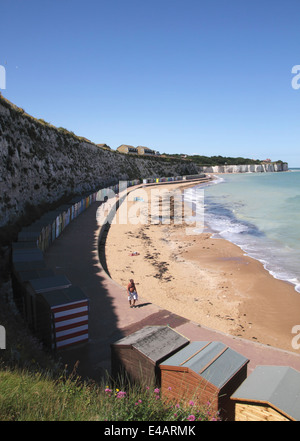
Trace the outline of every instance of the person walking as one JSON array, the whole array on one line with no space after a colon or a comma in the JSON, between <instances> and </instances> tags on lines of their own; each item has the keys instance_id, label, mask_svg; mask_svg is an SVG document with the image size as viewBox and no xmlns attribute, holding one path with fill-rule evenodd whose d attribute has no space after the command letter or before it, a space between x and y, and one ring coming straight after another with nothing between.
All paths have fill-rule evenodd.
<instances>
[{"instance_id":1,"label":"person walking","mask_svg":"<svg viewBox=\"0 0 300 441\"><path fill-rule=\"evenodd\" d=\"M129 283L127 287L127 291L129 304L130 308L135 307L135 303L138 299L138 296L135 284L133 279L130 279Z\"/></svg>"}]
</instances>

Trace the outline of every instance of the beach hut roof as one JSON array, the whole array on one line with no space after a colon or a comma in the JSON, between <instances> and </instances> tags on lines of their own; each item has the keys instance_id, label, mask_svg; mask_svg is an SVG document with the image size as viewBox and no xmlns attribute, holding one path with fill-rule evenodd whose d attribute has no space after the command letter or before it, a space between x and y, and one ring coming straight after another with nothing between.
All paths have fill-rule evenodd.
<instances>
[{"instance_id":1,"label":"beach hut roof","mask_svg":"<svg viewBox=\"0 0 300 441\"><path fill-rule=\"evenodd\" d=\"M13 242L12 245L12 250L20 250L20 249L24 250L28 250L37 249L37 245L36 241L31 241L33 242Z\"/></svg>"},{"instance_id":2,"label":"beach hut roof","mask_svg":"<svg viewBox=\"0 0 300 441\"><path fill-rule=\"evenodd\" d=\"M36 293L42 293L59 289L67 288L67 287L71 286L71 282L63 275L55 275L53 276L48 277L44 277L37 279L33 279L29 281L30 284Z\"/></svg>"},{"instance_id":3,"label":"beach hut roof","mask_svg":"<svg viewBox=\"0 0 300 441\"><path fill-rule=\"evenodd\" d=\"M45 268L43 269L33 269L25 271L19 271L18 274L19 279L23 282L29 281L34 279L52 276L54 275L54 273L52 269Z\"/></svg>"},{"instance_id":4,"label":"beach hut roof","mask_svg":"<svg viewBox=\"0 0 300 441\"><path fill-rule=\"evenodd\" d=\"M300 421L300 372L288 366L257 366L247 379L240 386L231 397L231 399L244 402L265 403L285 414L287 416L297 421Z\"/></svg>"},{"instance_id":5,"label":"beach hut roof","mask_svg":"<svg viewBox=\"0 0 300 441\"><path fill-rule=\"evenodd\" d=\"M18 241L22 241L24 242L28 241L31 242L38 239L40 235L41 231L41 227L33 226L29 226L31 227L24 227L18 234Z\"/></svg>"},{"instance_id":6,"label":"beach hut roof","mask_svg":"<svg viewBox=\"0 0 300 441\"><path fill-rule=\"evenodd\" d=\"M221 342L216 341L214 342L201 341L197 342L192 342L174 355L161 363L161 367L166 366L179 366L183 369L190 369L215 386L220 389L226 384L228 380L234 376L249 360L242 355L236 352Z\"/></svg>"},{"instance_id":7,"label":"beach hut roof","mask_svg":"<svg viewBox=\"0 0 300 441\"><path fill-rule=\"evenodd\" d=\"M77 195L73 197L69 202L72 206L73 205L79 202L83 199L83 196L81 195Z\"/></svg>"},{"instance_id":8,"label":"beach hut roof","mask_svg":"<svg viewBox=\"0 0 300 441\"><path fill-rule=\"evenodd\" d=\"M63 204L58 207L57 210L58 211L61 213L65 211L65 212L69 210L70 208L71 206L72 208L72 203L65 203L67 204Z\"/></svg>"},{"instance_id":9,"label":"beach hut roof","mask_svg":"<svg viewBox=\"0 0 300 441\"><path fill-rule=\"evenodd\" d=\"M48 212L43 215L42 216L39 220L41 221L45 221L46 222L50 221L50 222L56 219L59 214L60 216L61 212L62 211L57 210L53 210Z\"/></svg>"},{"instance_id":10,"label":"beach hut roof","mask_svg":"<svg viewBox=\"0 0 300 441\"><path fill-rule=\"evenodd\" d=\"M171 353L189 342L189 340L174 330L167 326L147 326L120 340L113 344L115 346L119 345L132 347L144 355L155 363L167 356Z\"/></svg>"},{"instance_id":11,"label":"beach hut roof","mask_svg":"<svg viewBox=\"0 0 300 441\"><path fill-rule=\"evenodd\" d=\"M13 267L15 272L26 271L34 270L34 269L38 270L47 268L46 267L46 264L43 258L42 260L27 261L23 261L13 262Z\"/></svg>"},{"instance_id":12,"label":"beach hut roof","mask_svg":"<svg viewBox=\"0 0 300 441\"><path fill-rule=\"evenodd\" d=\"M78 302L83 300L87 300L86 296L80 288L76 286L70 286L70 287L57 290L53 291L45 292L41 294L51 308L65 304L69 304Z\"/></svg>"},{"instance_id":13,"label":"beach hut roof","mask_svg":"<svg viewBox=\"0 0 300 441\"><path fill-rule=\"evenodd\" d=\"M27 248L21 249L14 249L12 253L12 260L13 264L17 263L18 262L23 262L42 261L43 259L43 254L41 250L37 248L33 249L34 248L26 249Z\"/></svg>"}]
</instances>

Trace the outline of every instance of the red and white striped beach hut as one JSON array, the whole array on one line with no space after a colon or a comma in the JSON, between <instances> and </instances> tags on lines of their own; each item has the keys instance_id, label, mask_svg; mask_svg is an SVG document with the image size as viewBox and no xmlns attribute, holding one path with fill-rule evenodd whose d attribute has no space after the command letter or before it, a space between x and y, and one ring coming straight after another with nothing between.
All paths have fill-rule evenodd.
<instances>
[{"instance_id":1,"label":"red and white striped beach hut","mask_svg":"<svg viewBox=\"0 0 300 441\"><path fill-rule=\"evenodd\" d=\"M88 325L89 317L89 300L79 287L73 286L64 289L42 293L38 295L36 299L38 324L37 325L37 332L40 339L50 348L59 350L68 346L80 343L87 342L89 338L89 329Z\"/></svg>"}]
</instances>

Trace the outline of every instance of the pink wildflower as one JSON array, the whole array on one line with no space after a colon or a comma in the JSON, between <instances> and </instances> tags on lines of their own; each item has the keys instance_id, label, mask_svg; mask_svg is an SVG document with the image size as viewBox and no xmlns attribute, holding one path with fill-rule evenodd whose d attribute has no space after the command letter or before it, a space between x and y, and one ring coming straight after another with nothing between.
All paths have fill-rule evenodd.
<instances>
[{"instance_id":1,"label":"pink wildflower","mask_svg":"<svg viewBox=\"0 0 300 441\"><path fill-rule=\"evenodd\" d=\"M119 391L116 396L118 398L124 398L126 396L126 392L122 391Z\"/></svg>"},{"instance_id":2,"label":"pink wildflower","mask_svg":"<svg viewBox=\"0 0 300 441\"><path fill-rule=\"evenodd\" d=\"M193 401L189 401L189 405L192 406L194 406L195 403Z\"/></svg>"},{"instance_id":3,"label":"pink wildflower","mask_svg":"<svg viewBox=\"0 0 300 441\"><path fill-rule=\"evenodd\" d=\"M187 419L189 421L195 421L195 416L193 415L189 415Z\"/></svg>"},{"instance_id":4,"label":"pink wildflower","mask_svg":"<svg viewBox=\"0 0 300 441\"><path fill-rule=\"evenodd\" d=\"M154 389L154 393L159 394L160 391L159 388L155 388L157 389Z\"/></svg>"}]
</instances>

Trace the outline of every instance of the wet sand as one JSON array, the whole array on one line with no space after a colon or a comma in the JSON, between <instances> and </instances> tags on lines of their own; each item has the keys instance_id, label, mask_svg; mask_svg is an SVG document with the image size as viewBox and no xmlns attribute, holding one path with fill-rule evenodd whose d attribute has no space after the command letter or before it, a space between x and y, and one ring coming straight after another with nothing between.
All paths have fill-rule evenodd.
<instances>
[{"instance_id":1,"label":"wet sand","mask_svg":"<svg viewBox=\"0 0 300 441\"><path fill-rule=\"evenodd\" d=\"M118 211L116 217L116 223L110 226L105 246L106 265L111 278L125 288L130 278L134 279L140 296L150 302L197 323L229 334L298 353L299 349L292 347L292 339L297 335L292 333L292 328L296 325L300 325L300 296L290 284L273 278L264 268L260 262L246 256L240 248L223 239L215 239L204 227L201 234L186 234L186 222L175 226L171 217L170 224L153 224L153 218L149 219L150 207L150 193L153 187L133 190L124 208L128 216L127 223L122 224L118 222ZM188 184L171 184L163 186L165 190L184 189Z\"/></svg>"}]
</instances>

